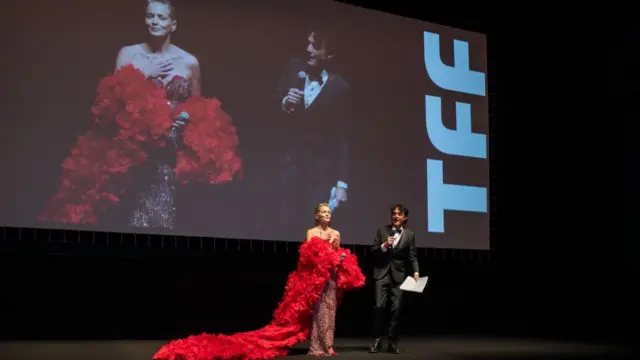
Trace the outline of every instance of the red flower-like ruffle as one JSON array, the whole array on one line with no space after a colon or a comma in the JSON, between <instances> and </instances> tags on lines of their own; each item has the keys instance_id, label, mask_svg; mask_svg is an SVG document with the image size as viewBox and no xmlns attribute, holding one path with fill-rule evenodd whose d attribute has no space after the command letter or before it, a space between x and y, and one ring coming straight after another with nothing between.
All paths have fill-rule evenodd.
<instances>
[{"instance_id":1,"label":"red flower-like ruffle","mask_svg":"<svg viewBox=\"0 0 640 360\"><path fill-rule=\"evenodd\" d=\"M237 156L238 138L230 117L221 109L219 100L195 97L173 110L165 97L165 90L154 82L146 79L144 74L129 64L99 82L96 99L92 108L93 128L85 135L80 137L63 163L62 180L57 192L48 202L43 213L39 216L40 220L67 223L90 224L98 222L100 214L111 205L117 203L132 181L130 174L131 168L146 161L148 157L146 150L165 146L173 120L180 111L187 111L191 117L184 130L184 149L178 151L176 172L181 182L202 181L214 184L231 181L242 169L241 159Z\"/></svg>"},{"instance_id":2,"label":"red flower-like ruffle","mask_svg":"<svg viewBox=\"0 0 640 360\"><path fill-rule=\"evenodd\" d=\"M189 121L183 135L183 142L188 148L179 151L176 169L176 175L181 182L196 181L214 184L232 181L235 175L241 171L241 159L235 154L238 146L238 139L235 128L232 124L231 119L221 108L221 103L216 99L207 99L200 97L193 97L177 108L178 113L184 111L189 114Z\"/></svg>"},{"instance_id":3,"label":"red flower-like ruffle","mask_svg":"<svg viewBox=\"0 0 640 360\"><path fill-rule=\"evenodd\" d=\"M154 360L191 360L236 359L250 360L259 359L268 359L287 355L290 348L308 338L312 317L313 309L318 302L326 283L330 279L332 270L336 270L340 292L364 286L365 278L358 265L356 256L346 249L333 249L325 240L315 237L300 246L300 256L296 270L289 275L285 288L284 296L275 311L271 323L258 330L230 335L216 334L204 334L190 336L184 339L175 340L162 347L154 356ZM344 252L345 258L340 262L340 257Z\"/></svg>"}]
</instances>

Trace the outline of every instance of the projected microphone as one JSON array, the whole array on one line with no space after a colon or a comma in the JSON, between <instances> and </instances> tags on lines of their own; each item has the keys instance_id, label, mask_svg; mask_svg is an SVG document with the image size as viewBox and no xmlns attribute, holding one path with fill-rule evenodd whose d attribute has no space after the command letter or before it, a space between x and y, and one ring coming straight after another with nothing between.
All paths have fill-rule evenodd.
<instances>
[{"instance_id":1,"label":"projected microphone","mask_svg":"<svg viewBox=\"0 0 640 360\"><path fill-rule=\"evenodd\" d=\"M188 113L183 111L178 116L174 121L174 122L171 128L171 133L170 131L169 137L176 148L178 147L180 143L179 138L178 128L185 125L189 119L189 115Z\"/></svg>"},{"instance_id":2,"label":"projected microphone","mask_svg":"<svg viewBox=\"0 0 640 360\"><path fill-rule=\"evenodd\" d=\"M296 106L294 107L303 108L304 108L304 92L307 75L308 74L304 71L300 71L297 75L297 79L296 83L295 88L299 91L302 98L300 103Z\"/></svg>"},{"instance_id":3,"label":"projected microphone","mask_svg":"<svg viewBox=\"0 0 640 360\"><path fill-rule=\"evenodd\" d=\"M304 84L307 79L307 73L303 71L300 71L298 74L298 82L300 86L297 88L304 91Z\"/></svg>"},{"instance_id":4,"label":"projected microphone","mask_svg":"<svg viewBox=\"0 0 640 360\"><path fill-rule=\"evenodd\" d=\"M175 120L174 125L176 127L175 122L182 122L183 124L187 122L189 119L189 114L186 112L182 111Z\"/></svg>"}]
</instances>

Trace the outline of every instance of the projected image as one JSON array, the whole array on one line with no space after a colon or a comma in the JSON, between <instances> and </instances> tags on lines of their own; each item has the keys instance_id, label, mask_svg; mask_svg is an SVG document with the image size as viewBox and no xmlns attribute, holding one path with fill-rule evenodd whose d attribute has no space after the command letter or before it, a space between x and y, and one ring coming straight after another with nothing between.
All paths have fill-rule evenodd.
<instances>
[{"instance_id":1,"label":"projected image","mask_svg":"<svg viewBox=\"0 0 640 360\"><path fill-rule=\"evenodd\" d=\"M61 185L38 219L53 222L83 224L105 223L103 218L117 203L117 210L129 226L137 227L172 228L178 209L174 201L175 187L193 180L213 184L231 181L240 172L242 163L237 154L238 138L230 117L222 110L217 99L207 99L200 96L200 65L196 57L172 43L171 38L177 27L177 19L170 1L148 1L145 20L148 31L147 42L122 47L117 56L115 73L99 81L97 98L92 109L93 127L87 134L81 136L62 165ZM111 222L109 226L121 229L125 223Z\"/></svg>"},{"instance_id":2,"label":"projected image","mask_svg":"<svg viewBox=\"0 0 640 360\"><path fill-rule=\"evenodd\" d=\"M0 223L7 226L274 240L301 241L315 214L307 212L320 202L330 204L333 226L341 229L342 244L371 244L377 228L388 221L388 207L400 202L412 210L411 226L418 247L481 249L489 247L489 195L487 65L485 35L353 7L327 0L261 2L238 0L172 2L167 0L146 1L78 2L71 10L59 2L47 2L36 14L24 1L10 0L6 6L12 37L4 42L11 57L4 57L2 114L8 139L0 144L0 166L11 174L0 179Z\"/></svg>"},{"instance_id":3,"label":"projected image","mask_svg":"<svg viewBox=\"0 0 640 360\"><path fill-rule=\"evenodd\" d=\"M280 225L286 227L290 223L307 223L310 215L299 210L311 207L316 203L327 202L336 217L341 215L339 208L344 206L347 200L349 156L349 143L346 124L350 120L347 114L349 83L331 66L334 57L339 56L334 49L336 35L334 31L317 28L305 33L300 33L300 39L306 37L305 58L292 58L287 65L278 89L278 98L281 103L282 112L280 116L283 127L287 129L289 140L285 142L278 165L279 181L277 192L281 195L279 218Z\"/></svg>"}]
</instances>

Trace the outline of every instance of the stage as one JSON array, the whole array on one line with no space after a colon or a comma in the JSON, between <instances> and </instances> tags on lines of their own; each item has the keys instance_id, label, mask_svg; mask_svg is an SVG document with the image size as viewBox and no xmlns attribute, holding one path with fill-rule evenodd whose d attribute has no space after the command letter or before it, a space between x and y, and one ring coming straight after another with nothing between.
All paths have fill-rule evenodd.
<instances>
[{"instance_id":1,"label":"stage","mask_svg":"<svg viewBox=\"0 0 640 360\"><path fill-rule=\"evenodd\" d=\"M404 338L400 345L403 354L398 355L385 353L371 354L367 351L370 339L340 338L336 340L336 350L341 358L362 359L384 358L421 359L435 360L440 359L485 359L489 360L510 359L555 359L560 358L583 359L617 359L630 358L630 351L610 346L592 345L582 343L527 339L515 339L480 337L470 337L441 338L431 336L420 338ZM0 358L4 360L89 360L148 360L165 341L139 341L17 341L0 343ZM307 344L302 344L291 351L289 358L309 358L306 354ZM386 350L386 345L382 348Z\"/></svg>"}]
</instances>

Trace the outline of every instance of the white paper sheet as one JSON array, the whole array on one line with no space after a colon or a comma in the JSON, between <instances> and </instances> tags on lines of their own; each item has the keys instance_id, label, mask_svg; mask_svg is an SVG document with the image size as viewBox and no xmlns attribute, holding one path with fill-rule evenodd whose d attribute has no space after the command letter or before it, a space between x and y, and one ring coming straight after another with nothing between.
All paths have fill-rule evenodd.
<instances>
[{"instance_id":1,"label":"white paper sheet","mask_svg":"<svg viewBox=\"0 0 640 360\"><path fill-rule=\"evenodd\" d=\"M428 279L428 277L422 277L417 281L412 277L407 277L406 279L400 287L401 290L406 291L421 293L423 292L426 286Z\"/></svg>"}]
</instances>

